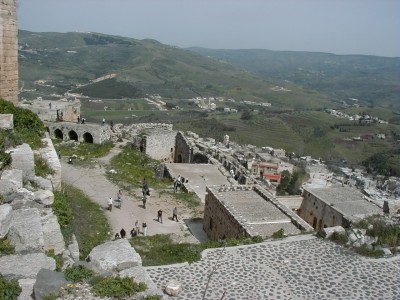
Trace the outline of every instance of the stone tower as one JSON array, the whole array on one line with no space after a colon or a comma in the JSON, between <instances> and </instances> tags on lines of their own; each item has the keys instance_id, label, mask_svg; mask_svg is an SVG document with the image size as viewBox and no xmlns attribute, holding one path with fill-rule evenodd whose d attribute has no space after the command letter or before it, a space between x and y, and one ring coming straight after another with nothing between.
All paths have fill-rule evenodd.
<instances>
[{"instance_id":1,"label":"stone tower","mask_svg":"<svg viewBox=\"0 0 400 300\"><path fill-rule=\"evenodd\" d=\"M18 102L18 42L17 37L18 31L16 11L16 0L0 0L0 97L15 104Z\"/></svg>"}]
</instances>

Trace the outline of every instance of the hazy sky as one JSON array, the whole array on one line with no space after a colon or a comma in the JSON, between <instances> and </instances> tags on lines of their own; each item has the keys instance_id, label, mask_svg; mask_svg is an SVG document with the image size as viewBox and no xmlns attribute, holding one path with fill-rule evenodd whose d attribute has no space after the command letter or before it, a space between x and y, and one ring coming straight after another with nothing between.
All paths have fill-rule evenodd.
<instances>
[{"instance_id":1,"label":"hazy sky","mask_svg":"<svg viewBox=\"0 0 400 300\"><path fill-rule=\"evenodd\" d=\"M216 49L246 49L255 48L262 49L327 52L339 54L366 54L383 56L400 57L400 0L140 0L18 0L18 20L20 29L38 32L49 32L90 31L118 35L140 39L148 38L155 39L165 44L183 47L197 46Z\"/></svg>"}]
</instances>

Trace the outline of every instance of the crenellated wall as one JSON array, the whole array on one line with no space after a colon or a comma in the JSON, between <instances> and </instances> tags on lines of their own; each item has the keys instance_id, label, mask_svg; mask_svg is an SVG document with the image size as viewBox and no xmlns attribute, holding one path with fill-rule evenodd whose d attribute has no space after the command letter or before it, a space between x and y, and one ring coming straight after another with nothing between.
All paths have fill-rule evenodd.
<instances>
[{"instance_id":1,"label":"crenellated wall","mask_svg":"<svg viewBox=\"0 0 400 300\"><path fill-rule=\"evenodd\" d=\"M16 0L1 0L0 3L0 97L15 104L18 102L18 38L17 40L18 31L16 11Z\"/></svg>"}]
</instances>

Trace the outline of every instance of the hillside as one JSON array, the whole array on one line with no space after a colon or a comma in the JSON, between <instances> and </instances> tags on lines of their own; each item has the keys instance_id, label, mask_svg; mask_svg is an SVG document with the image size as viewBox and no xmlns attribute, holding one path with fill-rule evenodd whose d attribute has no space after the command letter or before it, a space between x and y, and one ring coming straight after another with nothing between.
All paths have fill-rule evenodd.
<instances>
[{"instance_id":1,"label":"hillside","mask_svg":"<svg viewBox=\"0 0 400 300\"><path fill-rule=\"evenodd\" d=\"M142 40L92 33L36 33L25 31L19 31L19 56L20 78L25 90L36 90L20 94L26 98L65 92L70 90L94 97L119 99L143 97L147 94L158 94L165 98L190 98L200 96L206 96L233 98L239 101L243 100L272 103L272 107L287 109L313 109L334 106L328 96L302 86L286 84L287 90L276 90L273 82L228 64L216 61L190 51L165 45L153 40ZM92 80L110 74L115 77L93 83Z\"/></svg>"},{"instance_id":2,"label":"hillside","mask_svg":"<svg viewBox=\"0 0 400 300\"><path fill-rule=\"evenodd\" d=\"M351 98L358 99L361 105L369 105L382 106L396 110L400 110L400 58L391 58L361 55L337 55L326 53L298 52L261 50L257 49L251 50L216 50L201 48L188 48L192 51L242 69L247 70L279 85L283 85L289 82L326 93L333 99L347 101Z\"/></svg>"}]
</instances>

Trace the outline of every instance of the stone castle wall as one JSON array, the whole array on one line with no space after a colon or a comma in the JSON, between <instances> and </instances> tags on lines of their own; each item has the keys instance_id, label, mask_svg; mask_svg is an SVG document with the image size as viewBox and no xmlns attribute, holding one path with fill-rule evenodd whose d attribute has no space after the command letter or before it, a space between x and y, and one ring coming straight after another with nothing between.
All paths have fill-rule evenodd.
<instances>
[{"instance_id":1,"label":"stone castle wall","mask_svg":"<svg viewBox=\"0 0 400 300\"><path fill-rule=\"evenodd\" d=\"M16 0L1 0L0 3L0 97L15 104L18 102L18 42L17 37L18 31L16 11Z\"/></svg>"}]
</instances>

